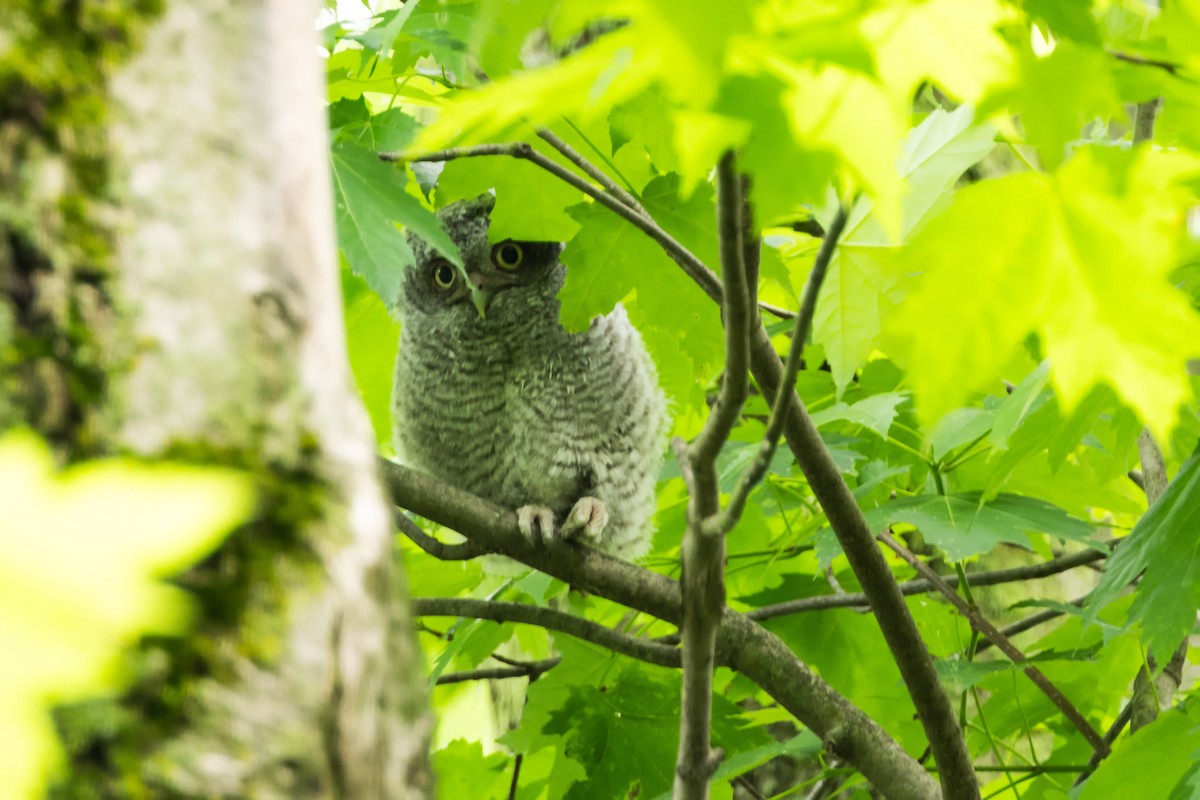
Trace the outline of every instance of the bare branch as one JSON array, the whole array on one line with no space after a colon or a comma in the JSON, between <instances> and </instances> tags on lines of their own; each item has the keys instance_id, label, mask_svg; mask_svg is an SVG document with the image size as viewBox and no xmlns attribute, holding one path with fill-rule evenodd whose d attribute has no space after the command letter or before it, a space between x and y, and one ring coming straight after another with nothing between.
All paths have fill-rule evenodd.
<instances>
[{"instance_id":1,"label":"bare branch","mask_svg":"<svg viewBox=\"0 0 1200 800\"><path fill-rule=\"evenodd\" d=\"M894 800L933 800L940 797L936 781L870 718L803 665L779 638L740 614L725 607L717 637L717 662L744 674L825 741L827 748L856 766L880 791ZM520 534L514 513L412 469L381 459L381 470L394 503L449 528L486 547L584 590L675 624L682 620L682 605L679 584L665 576L576 544L533 545Z\"/></svg>"},{"instance_id":2,"label":"bare branch","mask_svg":"<svg viewBox=\"0 0 1200 800\"><path fill-rule=\"evenodd\" d=\"M655 240L663 249L714 301L721 302L723 291L720 280L707 266L649 217L635 210L607 192L601 190L524 142L484 144L467 147L451 148L415 157L408 157L399 153L382 153L379 157L386 161L439 162L467 157L488 156L507 156L528 161L549 172L616 213Z\"/></svg>"},{"instance_id":3,"label":"bare branch","mask_svg":"<svg viewBox=\"0 0 1200 800\"><path fill-rule=\"evenodd\" d=\"M1152 67L1163 70L1173 75L1179 74L1180 65L1168 61L1152 59L1112 50L1108 50L1108 54L1119 60L1136 65Z\"/></svg>"},{"instance_id":4,"label":"bare branch","mask_svg":"<svg viewBox=\"0 0 1200 800\"><path fill-rule=\"evenodd\" d=\"M1030 679L1072 723L1084 736L1096 752L1109 753L1109 746L1095 729L1069 700L1037 667L1027 663L1025 655L976 609L963 600L940 576L888 533L884 532L879 538L942 593L969 621L973 629L987 637L1015 663L1026 664L1024 671Z\"/></svg>"},{"instance_id":5,"label":"bare branch","mask_svg":"<svg viewBox=\"0 0 1200 800\"><path fill-rule=\"evenodd\" d=\"M548 129L542 128L537 130L537 135L553 147L579 169L599 184L610 194L634 211L644 216L649 216L637 199L613 180L609 176L563 140Z\"/></svg>"},{"instance_id":6,"label":"bare branch","mask_svg":"<svg viewBox=\"0 0 1200 800\"><path fill-rule=\"evenodd\" d=\"M680 667L680 651L676 648L618 632L598 624L555 609L510 602L493 601L470 598L412 598L412 614L417 617L438 616L451 616L490 620L498 622L516 622L534 625L567 634L602 646L620 654L661 666Z\"/></svg>"},{"instance_id":7,"label":"bare branch","mask_svg":"<svg viewBox=\"0 0 1200 800\"><path fill-rule=\"evenodd\" d=\"M532 680L561 663L561 657L554 657L534 662L528 662L520 666L508 666L488 668L484 668L468 671L441 675L436 681L436 685L445 685L478 680L490 680L527 677Z\"/></svg>"},{"instance_id":8,"label":"bare branch","mask_svg":"<svg viewBox=\"0 0 1200 800\"><path fill-rule=\"evenodd\" d=\"M687 527L682 545L682 587L684 607L681 641L684 655L679 747L674 788L674 800L706 800L709 782L719 763L711 746L712 675L715 659L716 637L724 605L725 531L709 531L705 525L720 513L716 459L739 415L749 391L748 361L750 312L754 288L747 286L744 246L742 182L733 152L727 152L717 169L719 242L725 291L722 313L726 337L726 365L719 394L700 434L686 451L691 473Z\"/></svg>"},{"instance_id":9,"label":"bare branch","mask_svg":"<svg viewBox=\"0 0 1200 800\"><path fill-rule=\"evenodd\" d=\"M967 579L970 586L989 586L1048 577L1104 559L1106 554L1093 550L1085 550L1045 562L1019 567L968 574ZM794 614L837 608L870 607L866 595L861 593L823 595L769 605L747 612L747 616L758 621ZM906 596L921 594L936 590L927 580L918 579L899 584L900 592ZM942 578L948 585L956 588L960 582L957 575L949 575ZM1055 611L1045 618L1050 619L1062 613Z\"/></svg>"},{"instance_id":10,"label":"bare branch","mask_svg":"<svg viewBox=\"0 0 1200 800\"><path fill-rule=\"evenodd\" d=\"M916 708L939 768L939 777L946 800L974 800L979 797L978 785L954 708L939 679L931 657L894 578L855 499L793 387L782 383L783 365L761 324L755 332L751 350L752 372L761 391L770 401L782 390L789 405L784 435L819 504L823 509L851 567L871 605L872 610Z\"/></svg>"},{"instance_id":11,"label":"bare branch","mask_svg":"<svg viewBox=\"0 0 1200 800\"><path fill-rule=\"evenodd\" d=\"M821 246L806 284L799 312L796 319L782 380L784 386L793 386L800 367L802 355L815 312L816 301L837 244L846 223L849 209L841 206ZM766 475L785 426L790 406L786 393L778 393L772 408L765 436L754 459L737 483L726 508L713 523L713 532L728 533L740 518L750 494Z\"/></svg>"}]
</instances>

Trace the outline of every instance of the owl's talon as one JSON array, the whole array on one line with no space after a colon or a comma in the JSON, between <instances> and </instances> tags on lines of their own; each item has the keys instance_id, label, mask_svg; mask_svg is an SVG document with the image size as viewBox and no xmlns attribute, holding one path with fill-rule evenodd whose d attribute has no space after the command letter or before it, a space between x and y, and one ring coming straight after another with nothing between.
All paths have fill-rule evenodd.
<instances>
[{"instance_id":1,"label":"owl's talon","mask_svg":"<svg viewBox=\"0 0 1200 800\"><path fill-rule=\"evenodd\" d=\"M537 545L549 543L555 539L554 516L552 510L543 506L528 505L518 508L518 525L521 533L530 544Z\"/></svg>"},{"instance_id":2,"label":"owl's talon","mask_svg":"<svg viewBox=\"0 0 1200 800\"><path fill-rule=\"evenodd\" d=\"M598 540L608 522L608 514L605 504L596 497L586 496L578 500L568 515L562 527L562 538L574 538L581 533L591 540Z\"/></svg>"}]
</instances>

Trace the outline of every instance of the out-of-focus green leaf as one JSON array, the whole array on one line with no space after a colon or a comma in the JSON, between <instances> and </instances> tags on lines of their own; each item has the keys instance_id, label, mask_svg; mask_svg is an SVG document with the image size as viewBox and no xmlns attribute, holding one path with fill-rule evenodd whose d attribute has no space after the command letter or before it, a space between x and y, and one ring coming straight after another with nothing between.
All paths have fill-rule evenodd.
<instances>
[{"instance_id":1,"label":"out-of-focus green leaf","mask_svg":"<svg viewBox=\"0 0 1200 800\"><path fill-rule=\"evenodd\" d=\"M0 709L0 795L22 799L40 796L39 787L59 757L56 738L48 717L48 705L111 692L123 679L115 667L119 650L143 634L174 635L187 626L190 609L186 593L159 582L214 549L231 527L249 513L253 495L248 477L229 470L163 464L151 465L116 459L84 463L56 475L49 448L29 433L11 433L0 440L0 499L6 519L0 530L0 653Z\"/></svg>"},{"instance_id":2,"label":"out-of-focus green leaf","mask_svg":"<svg viewBox=\"0 0 1200 800\"><path fill-rule=\"evenodd\" d=\"M997 104L1006 103L1011 110L1020 114L1028 143L1038 148L1042 163L1049 168L1057 167L1067 155L1067 144L1080 138L1085 126L1096 119L1122 119L1124 110L1112 76L1113 57L1101 50L1076 46L1069 42L1060 42L1048 56L1039 59L1031 53L1021 53L1019 72L1011 89L997 94L992 102ZM990 113L994 107L989 103L983 110Z\"/></svg>"},{"instance_id":3,"label":"out-of-focus green leaf","mask_svg":"<svg viewBox=\"0 0 1200 800\"><path fill-rule=\"evenodd\" d=\"M1189 391L1183 363L1200 351L1200 316L1165 278L1172 267L1188 195L1179 188L1179 180L1200 170L1200 161L1175 153L1090 147L1080 151L1056 175L1018 173L961 190L953 206L921 231L903 257L904 268L926 273L916 290L906 299L889 328L894 352L907 355L920 416L931 423L992 380L1030 330L1040 333L1052 365L1051 380L1066 410L1074 407L1098 383L1108 383L1161 435L1172 426L1177 408ZM987 286L989 303L963 302L979 286ZM963 269L964 254L969 254L971 269Z\"/></svg>"},{"instance_id":4,"label":"out-of-focus green leaf","mask_svg":"<svg viewBox=\"0 0 1200 800\"><path fill-rule=\"evenodd\" d=\"M813 339L824 346L839 390L843 390L866 361L880 338L881 313L898 299L895 288L899 278L894 259L898 242L887 235L874 213L875 205L869 197L855 203L820 293L813 326ZM947 191L968 167L982 159L993 147L994 130L990 126L975 124L972 108L964 105L952 112L935 111L906 137L899 161L899 173L906 178L908 190L904 198L900 233L903 241L928 218L931 213L948 200Z\"/></svg>"},{"instance_id":5,"label":"out-of-focus green leaf","mask_svg":"<svg viewBox=\"0 0 1200 800\"><path fill-rule=\"evenodd\" d=\"M456 739L443 748L433 753L433 763L437 778L437 797L441 800L461 800L465 798L506 798L512 779L512 761L502 753L492 753L485 756L480 743Z\"/></svg>"}]
</instances>

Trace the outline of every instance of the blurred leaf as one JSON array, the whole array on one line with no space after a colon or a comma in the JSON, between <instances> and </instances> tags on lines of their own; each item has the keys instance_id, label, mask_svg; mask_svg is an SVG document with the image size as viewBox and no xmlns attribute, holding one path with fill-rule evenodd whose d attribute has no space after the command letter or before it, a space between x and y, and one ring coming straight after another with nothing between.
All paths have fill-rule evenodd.
<instances>
[{"instance_id":1,"label":"blurred leaf","mask_svg":"<svg viewBox=\"0 0 1200 800\"><path fill-rule=\"evenodd\" d=\"M349 360L359 393L370 417L377 442L387 452L391 446L391 394L400 326L389 314L380 297L372 291L360 277L345 268L340 271L344 314Z\"/></svg>"},{"instance_id":2,"label":"blurred leaf","mask_svg":"<svg viewBox=\"0 0 1200 800\"><path fill-rule=\"evenodd\" d=\"M510 758L501 753L492 753L485 756L480 743L456 739L443 748L433 753L433 763L437 778L437 797L441 800L460 800L464 798L474 798L485 799L506 797L512 780L512 766Z\"/></svg>"},{"instance_id":3,"label":"blurred leaf","mask_svg":"<svg viewBox=\"0 0 1200 800\"><path fill-rule=\"evenodd\" d=\"M5 510L5 524L0 527L0 653L0 709L0 795L17 798L40 796L37 788L60 756L46 706L115 691L123 677L115 668L118 651L144 633L171 635L181 632L190 620L187 594L160 582L214 549L232 526L250 512L253 496L248 477L229 470L162 464L151 465L117 459L86 462L56 475L50 450L33 435L19 432L0 438L0 502Z\"/></svg>"},{"instance_id":4,"label":"blurred leaf","mask_svg":"<svg viewBox=\"0 0 1200 800\"><path fill-rule=\"evenodd\" d=\"M907 353L919 415L930 423L991 381L1031 329L1040 333L1052 365L1051 380L1065 409L1070 410L1098 383L1108 383L1161 435L1172 426L1177 408L1189 391L1183 362L1200 351L1200 317L1168 280L1187 197L1176 182L1200 168L1200 160L1141 148L1129 151L1091 147L1081 150L1056 174L1017 173L961 190L952 207L921 231L903 257L905 268L926 273L914 292L906 299L889 328L896 352ZM989 303L962 302L979 286L988 286ZM962 253L972 253L972 270L961 269Z\"/></svg>"}]
</instances>

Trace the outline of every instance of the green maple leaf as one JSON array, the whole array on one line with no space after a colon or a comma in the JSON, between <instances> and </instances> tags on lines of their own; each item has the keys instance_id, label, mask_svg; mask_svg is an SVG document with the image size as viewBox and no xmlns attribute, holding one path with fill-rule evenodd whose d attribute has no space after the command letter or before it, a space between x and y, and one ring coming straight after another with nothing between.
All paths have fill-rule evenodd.
<instances>
[{"instance_id":1,"label":"green maple leaf","mask_svg":"<svg viewBox=\"0 0 1200 800\"><path fill-rule=\"evenodd\" d=\"M1183 798L1195 797L1196 782L1187 780L1194 774L1200 739L1200 706L1192 702L1187 708L1163 711L1158 718L1132 736L1122 740L1084 785L1079 800L1096 800L1124 796L1134 792L1146 797Z\"/></svg>"},{"instance_id":2,"label":"green maple leaf","mask_svg":"<svg viewBox=\"0 0 1200 800\"><path fill-rule=\"evenodd\" d=\"M1052 366L1050 380L1067 412L1100 383L1107 383L1160 435L1172 425L1179 405L1190 393L1184 362L1200 350L1200 320L1183 293L1168 284L1189 195L1179 187L1179 179L1200 169L1200 162L1179 153L1091 147L1081 150L1056 174L1017 173L962 189L951 208L926 226L902 256L900 269L925 274L887 329L896 353L908 359L919 414L928 424L964 402L973 392L997 380L1003 366L1030 331L1039 333Z\"/></svg>"},{"instance_id":3,"label":"green maple leaf","mask_svg":"<svg viewBox=\"0 0 1200 800\"><path fill-rule=\"evenodd\" d=\"M1038 148L1043 165L1053 168L1063 161L1068 143L1078 139L1085 125L1095 119L1124 118L1124 110L1112 77L1113 58L1107 53L1094 48L1076 46L1069 42L1061 42L1047 57L1039 58L1028 52L1021 52L1018 74L1012 86L997 93L980 111L985 114L992 114L997 106L1004 104L1020 115L1028 143Z\"/></svg>"},{"instance_id":4,"label":"green maple leaf","mask_svg":"<svg viewBox=\"0 0 1200 800\"><path fill-rule=\"evenodd\" d=\"M119 686L122 677L116 667L118 651L144 633L174 634L184 630L191 614L187 594L159 582L213 549L232 525L250 512L252 489L245 476L226 470L158 464L154 466L114 459L82 464L55 475L50 450L33 436L17 432L0 440L0 494L5 510L5 524L0 527L0 652L6 653L0 691L0 795L21 798L39 796L34 792L60 755L46 706L110 692Z\"/></svg>"},{"instance_id":5,"label":"green maple leaf","mask_svg":"<svg viewBox=\"0 0 1200 800\"><path fill-rule=\"evenodd\" d=\"M881 311L897 300L895 288L899 278L894 261L896 245L873 214L874 203L867 197L856 203L822 286L814 319L813 340L824 347L839 392L843 391L877 345L881 329ZM971 107L961 106L953 112L935 111L906 137L898 171L908 181L900 230L902 242L948 199L948 189L967 168L981 160L993 147L994 130L989 125L976 125ZM810 255L801 260L807 265Z\"/></svg>"},{"instance_id":6,"label":"green maple leaf","mask_svg":"<svg viewBox=\"0 0 1200 800\"><path fill-rule=\"evenodd\" d=\"M987 502L981 502L981 493L973 492L953 495L926 495L896 500L863 513L872 530L879 531L888 525L903 521L919 528L927 541L942 550L951 561L959 561L987 552L1002 543L1030 546L1029 533L1034 532L1086 543L1092 540L1094 532L1092 525L1072 517L1053 505L1033 498L1017 495L1000 495Z\"/></svg>"},{"instance_id":7,"label":"green maple leaf","mask_svg":"<svg viewBox=\"0 0 1200 800\"><path fill-rule=\"evenodd\" d=\"M1200 452L1188 459L1162 495L1138 522L1106 564L1105 574L1090 599L1087 618L1090 622L1101 609L1144 571L1130 610L1130 620L1139 622L1145 639L1159 664L1166 664L1172 652L1191 631L1200 602L1200 537L1196 533L1200 526Z\"/></svg>"},{"instance_id":8,"label":"green maple leaf","mask_svg":"<svg viewBox=\"0 0 1200 800\"><path fill-rule=\"evenodd\" d=\"M350 141L336 143L332 150L333 181L338 242L351 268L390 306L399 297L402 270L413 264L413 255L397 223L419 235L461 269L462 263L457 247L442 228L436 216L405 190L404 172L395 165L380 161L376 154Z\"/></svg>"},{"instance_id":9,"label":"green maple leaf","mask_svg":"<svg viewBox=\"0 0 1200 800\"><path fill-rule=\"evenodd\" d=\"M384 449L391 449L391 396L394 367L398 345L400 326L391 316L380 297L368 288L364 281L349 270L342 268L341 275L344 317L347 341L354 343L347 351L357 388L370 417L377 441Z\"/></svg>"}]
</instances>

